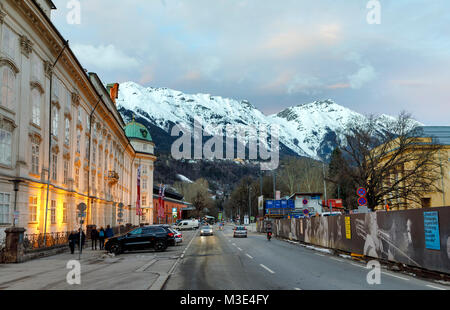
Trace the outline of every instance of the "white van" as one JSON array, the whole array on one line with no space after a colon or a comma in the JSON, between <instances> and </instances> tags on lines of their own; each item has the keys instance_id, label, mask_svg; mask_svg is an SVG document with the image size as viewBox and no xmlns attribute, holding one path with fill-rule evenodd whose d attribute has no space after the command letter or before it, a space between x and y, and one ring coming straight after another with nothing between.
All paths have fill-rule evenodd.
<instances>
[{"instance_id":1,"label":"white van","mask_svg":"<svg viewBox=\"0 0 450 310\"><path fill-rule=\"evenodd\" d=\"M177 225L174 226L175 229L180 230L189 230L198 229L199 227L199 221L197 220L182 220L184 221L180 221Z\"/></svg>"}]
</instances>

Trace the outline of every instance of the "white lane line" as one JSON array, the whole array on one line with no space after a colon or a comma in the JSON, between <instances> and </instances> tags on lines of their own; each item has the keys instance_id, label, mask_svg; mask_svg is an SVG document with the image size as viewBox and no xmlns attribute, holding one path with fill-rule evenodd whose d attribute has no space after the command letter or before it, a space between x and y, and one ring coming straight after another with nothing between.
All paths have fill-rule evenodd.
<instances>
[{"instance_id":1,"label":"white lane line","mask_svg":"<svg viewBox=\"0 0 450 310\"><path fill-rule=\"evenodd\" d=\"M350 263L350 264L361 268L368 269L363 265L362 265L354 263Z\"/></svg>"},{"instance_id":2,"label":"white lane line","mask_svg":"<svg viewBox=\"0 0 450 310\"><path fill-rule=\"evenodd\" d=\"M236 248L241 251L242 251L242 249L238 247Z\"/></svg>"},{"instance_id":3,"label":"white lane line","mask_svg":"<svg viewBox=\"0 0 450 310\"><path fill-rule=\"evenodd\" d=\"M301 290L303 289L297 288L293 288L296 290Z\"/></svg>"},{"instance_id":4,"label":"white lane line","mask_svg":"<svg viewBox=\"0 0 450 310\"><path fill-rule=\"evenodd\" d=\"M438 287L431 285L425 285L428 287L439 290L447 290L447 289L439 287Z\"/></svg>"},{"instance_id":5,"label":"white lane line","mask_svg":"<svg viewBox=\"0 0 450 310\"><path fill-rule=\"evenodd\" d=\"M276 273L264 265L262 264L259 265L271 273L273 274Z\"/></svg>"},{"instance_id":6,"label":"white lane line","mask_svg":"<svg viewBox=\"0 0 450 310\"><path fill-rule=\"evenodd\" d=\"M234 246L236 246L236 244L234 243L231 244Z\"/></svg>"},{"instance_id":7,"label":"white lane line","mask_svg":"<svg viewBox=\"0 0 450 310\"><path fill-rule=\"evenodd\" d=\"M245 255L251 259L253 259L253 257L248 254Z\"/></svg>"},{"instance_id":8,"label":"white lane line","mask_svg":"<svg viewBox=\"0 0 450 310\"><path fill-rule=\"evenodd\" d=\"M326 255L316 253L314 254L320 256L324 257Z\"/></svg>"},{"instance_id":9,"label":"white lane line","mask_svg":"<svg viewBox=\"0 0 450 310\"><path fill-rule=\"evenodd\" d=\"M336 261L343 262L345 261L342 260L337 258L331 257L329 258L332 259Z\"/></svg>"},{"instance_id":10,"label":"white lane line","mask_svg":"<svg viewBox=\"0 0 450 310\"><path fill-rule=\"evenodd\" d=\"M410 281L410 279L398 276L390 273L384 272L382 272L383 274L391 276L397 278L407 281Z\"/></svg>"}]
</instances>

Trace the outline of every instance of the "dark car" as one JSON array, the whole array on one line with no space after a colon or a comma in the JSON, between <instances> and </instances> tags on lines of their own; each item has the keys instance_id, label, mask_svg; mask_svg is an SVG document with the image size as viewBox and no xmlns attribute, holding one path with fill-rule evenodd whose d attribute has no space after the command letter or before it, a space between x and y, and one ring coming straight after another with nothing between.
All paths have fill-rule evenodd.
<instances>
[{"instance_id":1,"label":"dark car","mask_svg":"<svg viewBox=\"0 0 450 310\"><path fill-rule=\"evenodd\" d=\"M169 242L168 233L163 227L159 226L143 226L135 229L123 235L114 237L107 239L105 246L105 250L115 254L119 254L125 251L138 250L144 250L153 248L156 251L165 251L167 248Z\"/></svg>"},{"instance_id":2,"label":"dark car","mask_svg":"<svg viewBox=\"0 0 450 310\"><path fill-rule=\"evenodd\" d=\"M152 226L157 226L161 227L166 230L168 239L168 245L171 246L175 246L176 244L175 236L177 233L170 225L166 224L160 224L158 225L154 225Z\"/></svg>"}]
</instances>

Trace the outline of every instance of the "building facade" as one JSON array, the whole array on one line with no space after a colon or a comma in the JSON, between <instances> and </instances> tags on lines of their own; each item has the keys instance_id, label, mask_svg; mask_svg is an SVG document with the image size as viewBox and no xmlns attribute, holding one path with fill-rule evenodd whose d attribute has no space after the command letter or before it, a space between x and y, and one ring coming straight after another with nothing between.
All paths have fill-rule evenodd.
<instances>
[{"instance_id":1,"label":"building facade","mask_svg":"<svg viewBox=\"0 0 450 310\"><path fill-rule=\"evenodd\" d=\"M148 186L148 208L152 207L154 145L148 132L139 134L146 135L146 139L126 135L127 126L117 110L115 102L119 85L106 89L96 73L87 73L50 20L51 10L55 8L52 2L47 0L1 0L0 5L0 235L6 227L13 225L27 228L27 233L61 232L76 229L79 225L77 207L81 202L87 205L85 224L118 226L118 204L124 204L123 223L138 224L141 218L136 215L137 185L137 169L140 164Z\"/></svg>"}]
</instances>

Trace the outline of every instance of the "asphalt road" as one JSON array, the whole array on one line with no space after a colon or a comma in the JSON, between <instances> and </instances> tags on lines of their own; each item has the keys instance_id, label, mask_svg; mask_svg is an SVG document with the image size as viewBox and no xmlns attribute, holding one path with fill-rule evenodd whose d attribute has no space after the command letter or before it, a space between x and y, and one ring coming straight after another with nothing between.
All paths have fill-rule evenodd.
<instances>
[{"instance_id":1,"label":"asphalt road","mask_svg":"<svg viewBox=\"0 0 450 310\"><path fill-rule=\"evenodd\" d=\"M196 235L173 271L164 288L168 290L342 290L429 290L448 289L448 287L431 281L426 281L400 273L393 272L382 268L381 275L381 285L369 285L366 279L369 271L364 264L329 254L323 253L281 240L273 239L269 242L263 234L249 233L248 238L233 239L231 226L227 226L224 231L215 231L215 236L202 236Z\"/></svg>"}]
</instances>

